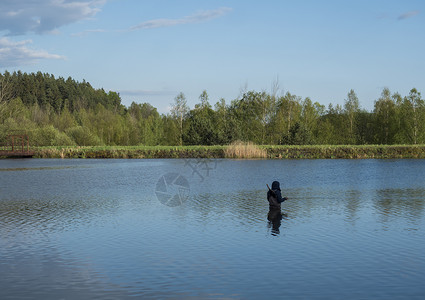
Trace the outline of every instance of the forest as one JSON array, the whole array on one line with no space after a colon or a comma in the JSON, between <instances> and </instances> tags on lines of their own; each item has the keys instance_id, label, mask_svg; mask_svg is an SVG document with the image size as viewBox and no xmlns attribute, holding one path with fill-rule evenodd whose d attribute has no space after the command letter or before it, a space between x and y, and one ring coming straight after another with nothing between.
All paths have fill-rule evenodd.
<instances>
[{"instance_id":1,"label":"forest","mask_svg":"<svg viewBox=\"0 0 425 300\"><path fill-rule=\"evenodd\" d=\"M388 88L384 88L379 98L375 99L373 112L362 109L357 96L354 90L349 90L343 105L331 105L327 107L308 98L303 98L287 92L281 95L274 92L244 91L239 98L227 102L224 98L211 105L207 90L202 92L195 107L189 109L184 92L175 96L170 113L160 114L155 107L148 103L132 103L129 107L123 106L119 93L93 88L87 81L79 82L70 77L66 79L39 72L27 74L19 71L11 73L5 71L0 77L0 143L4 142L8 134L25 133L29 135L32 146L104 146L207 145L226 145L236 141L248 141L260 145L364 145L425 144L425 103L420 92L413 87L407 96L393 93Z\"/></svg>"}]
</instances>

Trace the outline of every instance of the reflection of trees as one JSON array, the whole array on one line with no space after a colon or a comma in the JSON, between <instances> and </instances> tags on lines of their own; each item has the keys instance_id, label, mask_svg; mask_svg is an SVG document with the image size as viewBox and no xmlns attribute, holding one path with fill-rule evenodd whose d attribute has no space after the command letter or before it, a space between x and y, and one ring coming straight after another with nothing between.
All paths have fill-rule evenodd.
<instances>
[{"instance_id":1,"label":"reflection of trees","mask_svg":"<svg viewBox=\"0 0 425 300\"><path fill-rule=\"evenodd\" d=\"M362 218L366 211L373 213L381 218L380 222L393 222L395 218L401 220L405 219L414 224L423 217L425 206L425 189L388 189L378 190L373 194L356 189L348 190L339 190L326 187L286 189L282 193L290 199L282 204L282 212L287 213L289 220L297 220L303 222L308 222L313 218L325 218L342 217L346 222L353 223ZM101 222L105 222L116 215L123 203L118 198L100 199L95 197L91 199L61 199L55 198L49 199L11 200L0 202L0 235L5 238L19 232L23 234L30 234L64 230ZM193 196L191 201L186 202L184 218L187 218L187 209L195 211L199 220L207 223L218 222L229 217L244 225L256 227L265 220L269 209L266 197L266 189L262 190L252 190L199 194ZM131 205L135 208L144 204L138 199ZM296 223L286 221L285 226Z\"/></svg>"},{"instance_id":2,"label":"reflection of trees","mask_svg":"<svg viewBox=\"0 0 425 300\"><path fill-rule=\"evenodd\" d=\"M262 191L244 191L237 193L232 193L224 194L220 193L210 194L212 193L198 195L194 196L193 209L199 211L201 218L206 221L211 221L211 215L215 218L231 214L242 221L244 223L252 223L255 219L264 218L264 212L268 212L268 203L266 199L266 192Z\"/></svg>"},{"instance_id":3,"label":"reflection of trees","mask_svg":"<svg viewBox=\"0 0 425 300\"><path fill-rule=\"evenodd\" d=\"M234 215L245 223L255 223L259 220L263 220L269 210L269 205L266 196L267 190L254 190L252 191L242 191L223 194L219 193L215 194L202 194L194 196L193 208L199 211L202 217L208 220L213 214L215 217L224 216L230 214ZM317 213L320 210L323 214L323 207L331 213L336 207L334 201L341 199L333 193L324 191L318 192L311 189L287 189L282 191L283 195L290 198L282 204L282 212L288 213L289 219L298 218L306 219Z\"/></svg>"},{"instance_id":4,"label":"reflection of trees","mask_svg":"<svg viewBox=\"0 0 425 300\"><path fill-rule=\"evenodd\" d=\"M361 198L362 194L359 190L350 190L345 193L345 198L344 196L345 204L345 209L347 220L354 223L357 218L358 214L359 206L360 208L361 201L365 200Z\"/></svg>"},{"instance_id":5,"label":"reflection of trees","mask_svg":"<svg viewBox=\"0 0 425 300\"><path fill-rule=\"evenodd\" d=\"M258 222L262 222L266 219L269 208L269 204L267 200L267 189L262 190L242 191L227 193L216 193L200 194L193 197L193 202L189 204L198 212L203 221L207 222L211 222L212 218L214 219L231 215L240 222L245 225L253 225L257 226ZM282 211L289 215L288 219L301 215L305 216L309 214L309 211L314 209L314 201L304 201L305 195L300 192L302 190L283 190L283 196L287 196L291 199L282 203Z\"/></svg>"},{"instance_id":6,"label":"reflection of trees","mask_svg":"<svg viewBox=\"0 0 425 300\"><path fill-rule=\"evenodd\" d=\"M308 223L311 218L327 218L335 216L338 218L342 217L345 221L353 224L364 216L371 212L382 218L380 222L393 222L394 218L403 219L415 223L422 218L425 207L425 189L391 189L379 190L374 194L358 189L346 190L342 189L338 190L324 187L312 189L287 189L282 193L290 199L282 204L282 212L288 213L288 219L297 220ZM224 194L213 194L195 195L193 209L197 210L205 221L210 222L212 217L217 218L233 215L244 225L255 225L267 215L268 209L268 203L266 199L266 191L251 191L235 192Z\"/></svg>"},{"instance_id":7,"label":"reflection of trees","mask_svg":"<svg viewBox=\"0 0 425 300\"><path fill-rule=\"evenodd\" d=\"M376 191L376 197L374 200L374 207L382 219L382 222L393 222L395 218L404 218L415 224L422 218L425 205L425 189L384 189Z\"/></svg>"}]
</instances>

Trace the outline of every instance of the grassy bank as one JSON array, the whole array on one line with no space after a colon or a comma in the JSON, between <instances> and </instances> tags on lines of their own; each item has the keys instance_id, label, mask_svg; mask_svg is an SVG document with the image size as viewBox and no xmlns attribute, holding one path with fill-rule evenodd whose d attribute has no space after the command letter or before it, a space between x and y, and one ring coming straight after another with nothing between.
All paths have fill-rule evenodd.
<instances>
[{"instance_id":1,"label":"grassy bank","mask_svg":"<svg viewBox=\"0 0 425 300\"><path fill-rule=\"evenodd\" d=\"M36 158L220 158L224 157L224 152L225 146L143 146L92 146L82 147L78 146L76 147L39 147L34 149Z\"/></svg>"},{"instance_id":2,"label":"grassy bank","mask_svg":"<svg viewBox=\"0 0 425 300\"><path fill-rule=\"evenodd\" d=\"M269 158L296 159L384 159L407 158L425 158L425 145L334 145L330 146L324 145L316 145L312 146L263 146L266 150Z\"/></svg>"},{"instance_id":3,"label":"grassy bank","mask_svg":"<svg viewBox=\"0 0 425 300\"><path fill-rule=\"evenodd\" d=\"M74 147L44 147L34 148L36 158L262 158L285 159L361 159L374 158L378 159L401 158L425 158L425 145L370 145L354 146L348 145L328 146L324 145L312 146L280 146L265 145L261 146L256 146L261 151L254 151L249 148L251 155L245 155L241 150L229 152L229 146L130 146Z\"/></svg>"}]
</instances>

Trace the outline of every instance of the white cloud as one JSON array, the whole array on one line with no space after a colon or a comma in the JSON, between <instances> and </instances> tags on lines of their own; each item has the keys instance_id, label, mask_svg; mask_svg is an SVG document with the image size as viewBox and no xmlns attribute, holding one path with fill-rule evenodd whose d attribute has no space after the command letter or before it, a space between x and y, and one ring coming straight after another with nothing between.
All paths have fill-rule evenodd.
<instances>
[{"instance_id":1,"label":"white cloud","mask_svg":"<svg viewBox=\"0 0 425 300\"><path fill-rule=\"evenodd\" d=\"M18 0L0 0L0 31L5 31L9 35L23 35L27 33L38 33L36 34L55 32L59 27L92 17L99 11L105 0Z\"/></svg>"},{"instance_id":2,"label":"white cloud","mask_svg":"<svg viewBox=\"0 0 425 300\"><path fill-rule=\"evenodd\" d=\"M32 64L37 63L41 59L65 59L65 57L60 55L51 54L46 51L42 50L35 50L28 47L32 42L31 40L27 40L15 42L10 40L6 38L0 38L0 67L11 67Z\"/></svg>"},{"instance_id":3,"label":"white cloud","mask_svg":"<svg viewBox=\"0 0 425 300\"><path fill-rule=\"evenodd\" d=\"M149 29L174 26L186 24L204 22L220 17L233 9L227 7L223 7L215 10L203 11L190 16L188 16L178 19L156 19L143 22L137 25L130 28L130 31L145 29Z\"/></svg>"},{"instance_id":4,"label":"white cloud","mask_svg":"<svg viewBox=\"0 0 425 300\"><path fill-rule=\"evenodd\" d=\"M417 10L413 11L411 11L401 14L398 18L398 20L404 20L415 16L419 14L420 12Z\"/></svg>"}]
</instances>

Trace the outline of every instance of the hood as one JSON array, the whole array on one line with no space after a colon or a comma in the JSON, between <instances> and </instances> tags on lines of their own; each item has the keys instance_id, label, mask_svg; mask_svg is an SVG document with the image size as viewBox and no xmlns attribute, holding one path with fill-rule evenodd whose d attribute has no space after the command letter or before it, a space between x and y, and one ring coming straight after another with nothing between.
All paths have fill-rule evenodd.
<instances>
[{"instance_id":1,"label":"hood","mask_svg":"<svg viewBox=\"0 0 425 300\"><path fill-rule=\"evenodd\" d=\"M280 190L280 183L278 181L274 181L272 184L272 185L271 189L274 190Z\"/></svg>"}]
</instances>

